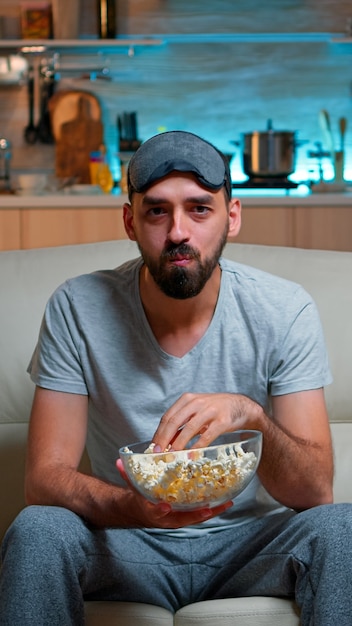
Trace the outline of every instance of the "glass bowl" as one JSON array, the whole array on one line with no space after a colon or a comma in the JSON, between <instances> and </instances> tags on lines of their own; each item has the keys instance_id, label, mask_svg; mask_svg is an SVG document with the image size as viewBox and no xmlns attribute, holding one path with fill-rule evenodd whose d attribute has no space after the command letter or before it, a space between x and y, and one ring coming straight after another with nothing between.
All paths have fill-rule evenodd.
<instances>
[{"instance_id":1,"label":"glass bowl","mask_svg":"<svg viewBox=\"0 0 352 626\"><path fill-rule=\"evenodd\" d=\"M121 448L119 454L129 481L146 499L154 503L166 502L175 510L189 510L205 507L214 507L234 498L240 494L254 477L261 457L262 443L262 432L253 430L240 430L222 435L212 442L211 446L203 448L194 448L190 447L184 450L176 451L172 450L159 453L152 452L153 444L149 441L137 443Z\"/></svg>"}]
</instances>

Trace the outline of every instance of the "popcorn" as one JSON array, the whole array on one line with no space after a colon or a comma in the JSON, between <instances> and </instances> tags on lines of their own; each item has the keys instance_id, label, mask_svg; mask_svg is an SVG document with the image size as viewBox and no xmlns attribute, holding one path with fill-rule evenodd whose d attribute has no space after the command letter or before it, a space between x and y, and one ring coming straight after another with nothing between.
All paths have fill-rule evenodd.
<instances>
[{"instance_id":1,"label":"popcorn","mask_svg":"<svg viewBox=\"0 0 352 626\"><path fill-rule=\"evenodd\" d=\"M234 444L225 444L216 449L216 458L210 458L209 454L202 449L193 449L174 452L169 450L164 453L153 453L154 443L145 450L145 456L140 454L134 454L126 447L124 451L130 453L127 462L135 481L154 502L159 501L175 504L179 509L183 505L201 506L207 504L230 499L234 492L240 489L252 474L256 467L257 457L253 452L245 452L240 443Z\"/></svg>"}]
</instances>

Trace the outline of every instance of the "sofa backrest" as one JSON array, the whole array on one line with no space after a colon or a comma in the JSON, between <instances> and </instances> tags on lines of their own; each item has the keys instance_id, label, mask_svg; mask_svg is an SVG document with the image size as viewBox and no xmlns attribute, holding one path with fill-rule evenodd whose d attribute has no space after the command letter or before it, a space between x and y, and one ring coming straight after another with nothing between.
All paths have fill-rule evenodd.
<instances>
[{"instance_id":1,"label":"sofa backrest","mask_svg":"<svg viewBox=\"0 0 352 626\"><path fill-rule=\"evenodd\" d=\"M35 345L45 304L53 290L68 277L102 268L111 268L138 255L136 244L127 240L42 249L0 252L0 500L2 511L4 501L7 506L7 514L0 513L0 531L23 504L22 488L26 429L34 388L25 371ZM352 253L310 250L229 243L226 247L224 256L285 277L300 283L313 295L320 312L327 342L335 382L325 391L331 422L352 422L352 377L351 373L352 321Z\"/></svg>"},{"instance_id":2,"label":"sofa backrest","mask_svg":"<svg viewBox=\"0 0 352 626\"><path fill-rule=\"evenodd\" d=\"M127 239L118 241L43 249L12 251L0 253L0 422L22 422L27 420L33 391L33 387L26 373L26 367L35 345L45 304L53 290L68 277L102 268L115 267L125 260L136 257L138 253L136 245ZM351 372L352 322L352 253L310 250L229 243L226 247L224 256L265 270L301 283L314 297L321 315L334 376L334 383L326 392L331 421L350 421L352 417L352 376Z\"/></svg>"},{"instance_id":3,"label":"sofa backrest","mask_svg":"<svg viewBox=\"0 0 352 626\"><path fill-rule=\"evenodd\" d=\"M113 268L128 259L136 257L138 253L136 245L127 240L98 244L58 247L2 252L0 254L0 423L27 421L34 389L26 370L37 339L45 304L56 287L69 277L103 268Z\"/></svg>"}]
</instances>

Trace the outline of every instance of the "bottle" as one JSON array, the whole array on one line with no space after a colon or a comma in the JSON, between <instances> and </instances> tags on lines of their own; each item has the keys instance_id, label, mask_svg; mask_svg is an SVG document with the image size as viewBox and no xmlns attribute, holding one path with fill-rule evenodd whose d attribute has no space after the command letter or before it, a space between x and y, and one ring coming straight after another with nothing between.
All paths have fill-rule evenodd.
<instances>
[{"instance_id":1,"label":"bottle","mask_svg":"<svg viewBox=\"0 0 352 626\"><path fill-rule=\"evenodd\" d=\"M108 164L104 162L99 165L97 176L97 180L98 184L104 193L110 193L114 186L114 182L112 174Z\"/></svg>"},{"instance_id":2,"label":"bottle","mask_svg":"<svg viewBox=\"0 0 352 626\"><path fill-rule=\"evenodd\" d=\"M116 19L115 0L97 0L98 18L98 34L101 39L114 39L116 35Z\"/></svg>"},{"instance_id":3,"label":"bottle","mask_svg":"<svg viewBox=\"0 0 352 626\"><path fill-rule=\"evenodd\" d=\"M101 160L98 165L96 173L96 181L104 193L110 193L114 186L114 182L112 174L109 166L107 160L106 153L106 149L104 145L102 145L100 150L101 154Z\"/></svg>"},{"instance_id":4,"label":"bottle","mask_svg":"<svg viewBox=\"0 0 352 626\"><path fill-rule=\"evenodd\" d=\"M100 164L104 161L104 157L100 150L99 151L95 151L90 153L89 169L90 177L90 184L95 185L99 184L98 183L97 178L98 171Z\"/></svg>"}]
</instances>

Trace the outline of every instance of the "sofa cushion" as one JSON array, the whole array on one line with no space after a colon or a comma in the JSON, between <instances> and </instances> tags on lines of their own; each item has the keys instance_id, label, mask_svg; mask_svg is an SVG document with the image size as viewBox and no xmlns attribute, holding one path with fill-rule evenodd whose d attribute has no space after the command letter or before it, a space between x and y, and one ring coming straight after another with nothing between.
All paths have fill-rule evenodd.
<instances>
[{"instance_id":1,"label":"sofa cushion","mask_svg":"<svg viewBox=\"0 0 352 626\"><path fill-rule=\"evenodd\" d=\"M352 430L352 424L346 423L331 423L335 464L334 483L334 500L336 503L347 502L352 502L352 457L351 452Z\"/></svg>"},{"instance_id":2,"label":"sofa cushion","mask_svg":"<svg viewBox=\"0 0 352 626\"><path fill-rule=\"evenodd\" d=\"M253 597L249 598L240 598L206 601L186 606L179 610L175 616L175 626L213 626L217 624L224 626L265 626L299 626L299 614L294 602L285 599L264 597Z\"/></svg>"},{"instance_id":3,"label":"sofa cushion","mask_svg":"<svg viewBox=\"0 0 352 626\"><path fill-rule=\"evenodd\" d=\"M27 433L28 428L27 424L0 424L0 500L1 504L0 521L0 544L6 530L15 517L24 506L24 479L25 453Z\"/></svg>"},{"instance_id":4,"label":"sofa cushion","mask_svg":"<svg viewBox=\"0 0 352 626\"><path fill-rule=\"evenodd\" d=\"M173 618L173 614L164 608L147 604L137 603L89 601L85 603L86 626L133 626L138 624L138 626L172 626L174 623Z\"/></svg>"},{"instance_id":5,"label":"sofa cushion","mask_svg":"<svg viewBox=\"0 0 352 626\"><path fill-rule=\"evenodd\" d=\"M221 626L259 626L299 626L298 610L294 602L279 598L251 597L250 600L246 598L226 599L200 602L183 607L174 616L168 611L160 607L143 604L129 603L97 602L93 601L85 603L86 621L86 626L131 626L135 624L139 626L165 626L169 625L182 626L214 626L214 624L221 624Z\"/></svg>"}]
</instances>

